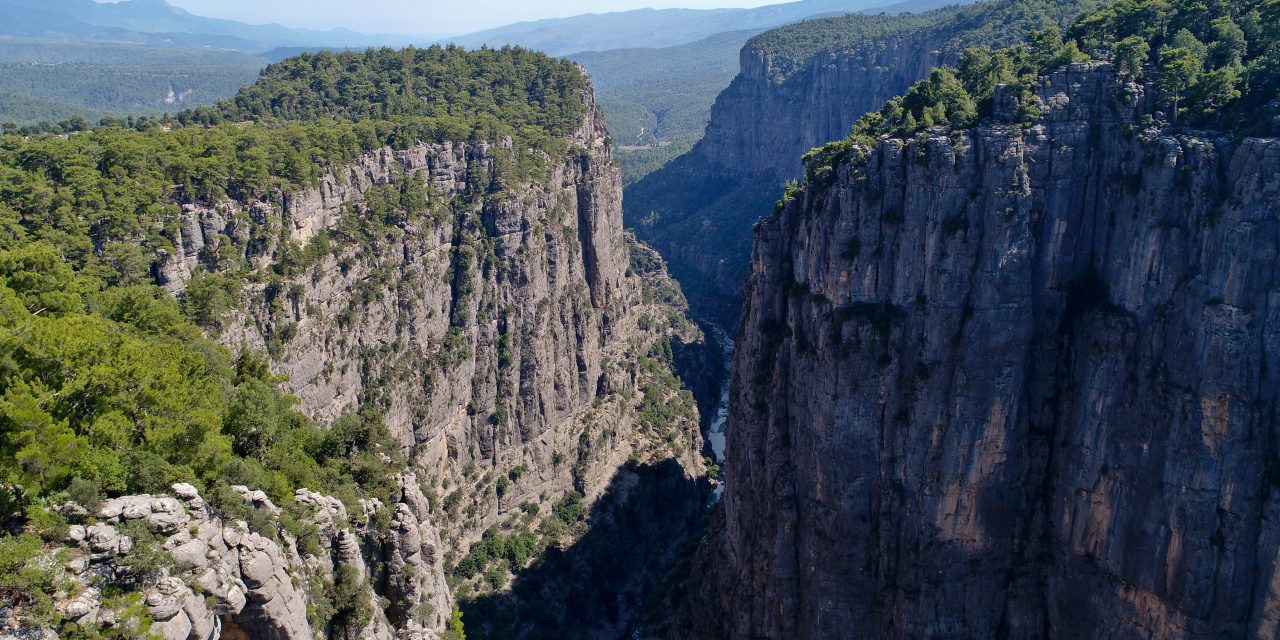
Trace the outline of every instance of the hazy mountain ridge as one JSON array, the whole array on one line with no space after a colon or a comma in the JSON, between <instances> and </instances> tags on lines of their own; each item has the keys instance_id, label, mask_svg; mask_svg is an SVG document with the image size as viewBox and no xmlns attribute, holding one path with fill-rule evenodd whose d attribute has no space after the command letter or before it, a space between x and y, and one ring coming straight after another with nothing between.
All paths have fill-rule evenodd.
<instances>
[{"instance_id":1,"label":"hazy mountain ridge","mask_svg":"<svg viewBox=\"0 0 1280 640\"><path fill-rule=\"evenodd\" d=\"M196 46L211 46L248 51L264 51L273 47L290 45L327 46L406 44L411 39L407 36L371 36L343 29L325 31L291 28L275 24L255 25L234 21L198 16L161 0L125 0L116 3L98 2L94 0L0 0L0 8L8 19L0 25L0 35L136 42L159 45Z\"/></svg>"},{"instance_id":2,"label":"hazy mountain ridge","mask_svg":"<svg viewBox=\"0 0 1280 640\"><path fill-rule=\"evenodd\" d=\"M542 50L553 55L567 55L580 52L628 48L661 48L692 42L720 33L757 29L761 30L794 21L823 14L854 12L894 4L885 0L803 0L796 2L772 5L749 9L645 9L524 22L456 37L450 40L468 46L509 43Z\"/></svg>"}]
</instances>

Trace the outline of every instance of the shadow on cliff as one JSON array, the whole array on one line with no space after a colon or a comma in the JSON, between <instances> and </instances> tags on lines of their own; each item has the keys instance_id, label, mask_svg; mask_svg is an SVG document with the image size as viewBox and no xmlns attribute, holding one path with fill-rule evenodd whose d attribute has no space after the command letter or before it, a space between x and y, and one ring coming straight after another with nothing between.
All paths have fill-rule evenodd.
<instances>
[{"instance_id":1,"label":"shadow on cliff","mask_svg":"<svg viewBox=\"0 0 1280 640\"><path fill-rule=\"evenodd\" d=\"M589 530L578 542L566 548L551 547L528 568L518 574L509 592L481 596L461 603L468 640L612 639L632 637L648 603L661 601L669 572L685 547L696 542L705 524L709 485L705 480L687 478L678 462L668 460L652 465L629 464L620 469L588 517Z\"/></svg>"},{"instance_id":2,"label":"shadow on cliff","mask_svg":"<svg viewBox=\"0 0 1280 640\"><path fill-rule=\"evenodd\" d=\"M775 203L782 194L786 179L773 173L743 178L697 151L690 151L625 189L623 201L625 225L661 253L671 274L681 285L694 316L721 327L729 337L735 335L741 314L743 300L741 287L748 274L754 239L753 226L757 220L772 215Z\"/></svg>"}]
</instances>

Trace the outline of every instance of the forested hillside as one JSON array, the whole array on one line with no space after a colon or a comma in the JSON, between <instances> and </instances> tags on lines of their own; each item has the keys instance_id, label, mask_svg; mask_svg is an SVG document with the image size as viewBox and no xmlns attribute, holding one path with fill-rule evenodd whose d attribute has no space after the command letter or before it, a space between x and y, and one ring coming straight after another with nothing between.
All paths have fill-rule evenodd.
<instances>
[{"instance_id":1,"label":"forested hillside","mask_svg":"<svg viewBox=\"0 0 1280 640\"><path fill-rule=\"evenodd\" d=\"M738 53L744 43L758 31L751 30L718 34L696 42L663 48L637 48L577 53L567 56L585 67L591 77L615 138L622 145L646 146L700 136L715 95L729 83L737 71Z\"/></svg>"},{"instance_id":2,"label":"forested hillside","mask_svg":"<svg viewBox=\"0 0 1280 640\"><path fill-rule=\"evenodd\" d=\"M231 610L225 625L288 637L409 629L461 633L444 570L475 581L463 595L494 591L549 547L564 549L587 531L586 514L617 474L642 479L626 495L644 496L650 484L681 478L674 514L698 507L699 442L696 408L672 372L668 332L690 337L674 290L655 256L632 272L622 234L617 170L587 80L572 63L517 49L431 48L301 56L273 65L231 99L164 120L130 119L58 135L3 135L0 146L0 460L0 507L8 521L0 539L0 591L13 606L6 622L83 637L163 629L166 637ZM156 504L147 496L176 493L192 518L207 523L201 541L225 575L216 586L199 586L168 538L175 531L117 510L94 524L99 505ZM106 594L50 555L89 526L95 546L126 536L140 553L97 554L93 569L114 577ZM217 521L249 523L243 534L293 585L256 583L228 553ZM489 529L529 542L518 559L477 575L454 567ZM685 532L683 519L635 547L640 565L663 566ZM72 597L124 614L114 621L64 609ZM187 613L140 605L144 598L190 597ZM275 374L318 359L328 359L324 371L291 379ZM614 622L561 620L544 625L624 624L638 613L614 610ZM617 588L653 588L639 568ZM560 379L573 362L582 379ZM662 471L637 466L679 461ZM577 512L551 512L562 500Z\"/></svg>"},{"instance_id":3,"label":"forested hillside","mask_svg":"<svg viewBox=\"0 0 1280 640\"><path fill-rule=\"evenodd\" d=\"M232 95L242 87L254 81L267 62L257 56L221 50L168 48L114 43L75 42L16 38L0 40L0 122L26 127L45 122L52 124L77 117L95 125L102 117L160 116L177 112L198 104L209 104Z\"/></svg>"}]
</instances>

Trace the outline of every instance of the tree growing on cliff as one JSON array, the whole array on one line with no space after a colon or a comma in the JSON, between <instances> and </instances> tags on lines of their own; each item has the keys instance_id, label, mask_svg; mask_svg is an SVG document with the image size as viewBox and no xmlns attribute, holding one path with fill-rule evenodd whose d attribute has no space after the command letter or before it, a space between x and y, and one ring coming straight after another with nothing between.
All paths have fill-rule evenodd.
<instances>
[{"instance_id":1,"label":"tree growing on cliff","mask_svg":"<svg viewBox=\"0 0 1280 640\"><path fill-rule=\"evenodd\" d=\"M1135 35L1116 42L1113 63L1118 73L1133 79L1138 79L1142 77L1142 66L1149 56L1150 46L1145 39Z\"/></svg>"},{"instance_id":2,"label":"tree growing on cliff","mask_svg":"<svg viewBox=\"0 0 1280 640\"><path fill-rule=\"evenodd\" d=\"M1181 104L1186 94L1198 82L1203 64L1203 56L1191 48L1165 45L1159 52L1159 62L1155 85L1172 109L1172 118L1175 122L1181 110Z\"/></svg>"},{"instance_id":3,"label":"tree growing on cliff","mask_svg":"<svg viewBox=\"0 0 1280 640\"><path fill-rule=\"evenodd\" d=\"M442 640L466 640L466 635L463 620L463 615L461 609L455 605L446 626L446 630L442 635Z\"/></svg>"}]
</instances>

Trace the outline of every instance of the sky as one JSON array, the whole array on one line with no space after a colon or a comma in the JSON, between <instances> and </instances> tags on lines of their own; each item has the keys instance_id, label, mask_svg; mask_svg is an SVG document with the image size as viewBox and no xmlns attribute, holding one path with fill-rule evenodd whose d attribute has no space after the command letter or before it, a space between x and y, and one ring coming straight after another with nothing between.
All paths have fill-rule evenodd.
<instances>
[{"instance_id":1,"label":"sky","mask_svg":"<svg viewBox=\"0 0 1280 640\"><path fill-rule=\"evenodd\" d=\"M322 29L341 27L368 33L431 35L456 35L520 21L643 8L694 8L749 7L784 2L788 0L168 0L172 4L199 15L256 23L275 22L286 26Z\"/></svg>"}]
</instances>

